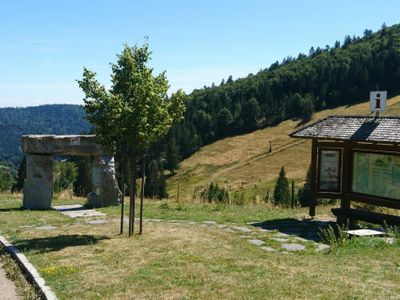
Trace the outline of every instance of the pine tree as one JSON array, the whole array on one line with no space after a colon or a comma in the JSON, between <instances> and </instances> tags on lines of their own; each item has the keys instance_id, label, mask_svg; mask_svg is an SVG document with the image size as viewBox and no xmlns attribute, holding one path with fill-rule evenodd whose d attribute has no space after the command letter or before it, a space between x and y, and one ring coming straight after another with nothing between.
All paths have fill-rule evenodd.
<instances>
[{"instance_id":1,"label":"pine tree","mask_svg":"<svg viewBox=\"0 0 400 300\"><path fill-rule=\"evenodd\" d=\"M277 182L274 191L274 201L276 205L289 206L290 204L290 196L289 185L284 168L285 167L281 167L281 168Z\"/></svg>"},{"instance_id":2,"label":"pine tree","mask_svg":"<svg viewBox=\"0 0 400 300\"><path fill-rule=\"evenodd\" d=\"M310 166L307 172L306 179L305 183L302 189L300 189L298 194L300 203L302 207L304 207L309 206L311 193L311 166Z\"/></svg>"}]
</instances>

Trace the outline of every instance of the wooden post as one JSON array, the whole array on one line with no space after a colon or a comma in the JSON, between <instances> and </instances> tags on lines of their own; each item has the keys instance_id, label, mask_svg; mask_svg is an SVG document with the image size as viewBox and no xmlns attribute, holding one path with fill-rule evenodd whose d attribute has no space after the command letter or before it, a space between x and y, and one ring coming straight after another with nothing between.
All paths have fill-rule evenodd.
<instances>
[{"instance_id":1,"label":"wooden post","mask_svg":"<svg viewBox=\"0 0 400 300\"><path fill-rule=\"evenodd\" d=\"M309 202L310 200L309 215L313 218L315 215L315 213L317 198L316 199L317 184L317 140L318 139L314 138L312 140L311 161L311 190L310 197Z\"/></svg>"},{"instance_id":2,"label":"wooden post","mask_svg":"<svg viewBox=\"0 0 400 300\"><path fill-rule=\"evenodd\" d=\"M135 211L135 202L136 194L135 196L136 190L136 159L134 158L130 158L131 176L130 197L130 204L129 225L129 236L132 236L134 233Z\"/></svg>"},{"instance_id":3,"label":"wooden post","mask_svg":"<svg viewBox=\"0 0 400 300\"><path fill-rule=\"evenodd\" d=\"M121 165L122 171L121 177L122 184L120 185L121 187L121 194L122 192L121 201L121 215L120 230L120 234L123 234L124 222L124 208L125 190L125 181L126 163L126 159L127 158L123 157L122 162L122 167Z\"/></svg>"},{"instance_id":4,"label":"wooden post","mask_svg":"<svg viewBox=\"0 0 400 300\"><path fill-rule=\"evenodd\" d=\"M351 181L349 176L350 174L351 163L350 154L351 156L350 149L350 145L348 141L344 141L343 146L343 164L342 168L343 168L341 185L342 191L341 204L341 208L350 208L350 201L349 196L348 196L351 189L350 185ZM347 218L343 217L345 218L338 218L338 222L340 226L344 226L346 227L348 226L348 222Z\"/></svg>"},{"instance_id":5,"label":"wooden post","mask_svg":"<svg viewBox=\"0 0 400 300\"><path fill-rule=\"evenodd\" d=\"M292 180L291 185L291 208L294 209L294 180Z\"/></svg>"},{"instance_id":6,"label":"wooden post","mask_svg":"<svg viewBox=\"0 0 400 300\"><path fill-rule=\"evenodd\" d=\"M140 209L140 214L139 231L139 235L141 235L143 230L143 209L144 195L145 177L145 156L143 156L142 163L142 173L141 186L141 190Z\"/></svg>"}]
</instances>

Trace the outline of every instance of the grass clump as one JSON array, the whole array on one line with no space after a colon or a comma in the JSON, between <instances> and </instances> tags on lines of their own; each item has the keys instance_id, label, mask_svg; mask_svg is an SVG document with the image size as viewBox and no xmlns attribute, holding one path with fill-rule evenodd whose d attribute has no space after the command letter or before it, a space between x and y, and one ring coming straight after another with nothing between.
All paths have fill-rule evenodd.
<instances>
[{"instance_id":1,"label":"grass clump","mask_svg":"<svg viewBox=\"0 0 400 300\"><path fill-rule=\"evenodd\" d=\"M320 228L318 234L322 242L329 245L331 250L334 251L345 245L345 244L349 239L349 237L347 233L337 225L335 226L330 225L326 228Z\"/></svg>"}]
</instances>

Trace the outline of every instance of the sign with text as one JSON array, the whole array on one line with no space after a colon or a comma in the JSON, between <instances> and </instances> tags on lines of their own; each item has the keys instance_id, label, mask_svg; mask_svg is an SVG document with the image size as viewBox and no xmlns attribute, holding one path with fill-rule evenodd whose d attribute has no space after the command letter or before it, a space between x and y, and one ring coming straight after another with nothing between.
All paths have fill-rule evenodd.
<instances>
[{"instance_id":1,"label":"sign with text","mask_svg":"<svg viewBox=\"0 0 400 300\"><path fill-rule=\"evenodd\" d=\"M387 91L371 91L370 94L370 111L373 112L382 112L386 110L387 96Z\"/></svg>"},{"instance_id":2,"label":"sign with text","mask_svg":"<svg viewBox=\"0 0 400 300\"><path fill-rule=\"evenodd\" d=\"M353 168L352 191L358 193L392 199L400 200L400 155L360 152L354 152L353 163Z\"/></svg>"},{"instance_id":3,"label":"sign with text","mask_svg":"<svg viewBox=\"0 0 400 300\"><path fill-rule=\"evenodd\" d=\"M340 174L341 150L329 150L321 149L319 155L319 191L340 192Z\"/></svg>"}]
</instances>

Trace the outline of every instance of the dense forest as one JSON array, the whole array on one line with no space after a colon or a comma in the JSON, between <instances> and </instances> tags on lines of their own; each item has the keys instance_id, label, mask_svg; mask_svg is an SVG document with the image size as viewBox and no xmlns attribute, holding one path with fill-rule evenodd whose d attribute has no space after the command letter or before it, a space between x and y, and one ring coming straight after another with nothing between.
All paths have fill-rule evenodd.
<instances>
[{"instance_id":1,"label":"dense forest","mask_svg":"<svg viewBox=\"0 0 400 300\"><path fill-rule=\"evenodd\" d=\"M166 147L165 155L167 168L176 168L178 161L189 156L202 146L228 136L246 133L261 128L274 125L286 119L293 118L308 120L314 111L367 100L369 96L369 91L378 88L388 91L389 96L400 94L400 24L389 27L382 25L381 31L374 33L370 30L365 30L362 37L346 36L343 42L337 41L331 46L311 48L308 54L299 54L296 58L288 57L281 62L275 62L269 67L247 77L233 81L231 77L221 82L219 86L214 85L193 91L186 99L187 110L184 121L174 126L165 141Z\"/></svg>"},{"instance_id":2,"label":"dense forest","mask_svg":"<svg viewBox=\"0 0 400 300\"><path fill-rule=\"evenodd\" d=\"M0 108L0 161L6 162L12 165L18 165L22 157L21 144L21 135L28 134L78 134L84 132L89 132L91 128L90 124L84 119L85 113L83 107L76 105L41 105L43 106L20 108Z\"/></svg>"}]
</instances>

